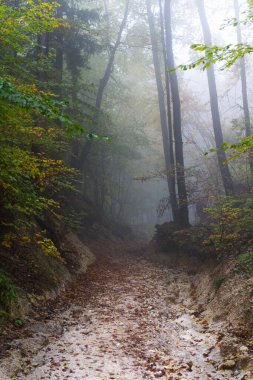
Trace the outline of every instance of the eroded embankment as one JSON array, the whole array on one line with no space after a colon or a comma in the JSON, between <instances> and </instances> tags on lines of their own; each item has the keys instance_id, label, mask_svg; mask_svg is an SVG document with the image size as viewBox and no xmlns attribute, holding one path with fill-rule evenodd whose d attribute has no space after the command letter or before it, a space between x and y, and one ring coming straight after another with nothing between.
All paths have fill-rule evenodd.
<instances>
[{"instance_id":1,"label":"eroded embankment","mask_svg":"<svg viewBox=\"0 0 253 380\"><path fill-rule=\"evenodd\" d=\"M223 360L220 356L219 349L225 327L224 323L210 323L206 320L196 317L195 304L191 297L195 275L181 267L167 262L151 261L142 256L124 252L123 246L115 245L106 255L100 256L96 264L92 266L86 275L80 277L63 295L56 308L55 315L46 320L30 324L31 336L12 343L13 347L19 347L10 351L9 357L1 361L2 370L1 379L10 379L13 375L19 380L25 379L36 380L50 379L54 380L101 379L135 380L160 378L163 379L246 379L245 375L236 366L236 361L227 356L223 368L230 366L230 370L221 370Z\"/></svg>"}]
</instances>

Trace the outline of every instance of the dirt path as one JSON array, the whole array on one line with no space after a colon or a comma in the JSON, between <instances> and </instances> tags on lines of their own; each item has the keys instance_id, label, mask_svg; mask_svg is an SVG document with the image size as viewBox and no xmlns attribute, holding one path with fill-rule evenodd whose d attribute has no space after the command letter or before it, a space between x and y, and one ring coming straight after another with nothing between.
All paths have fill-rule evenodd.
<instances>
[{"instance_id":1,"label":"dirt path","mask_svg":"<svg viewBox=\"0 0 253 380\"><path fill-rule=\"evenodd\" d=\"M217 342L219 338L218 330L223 326L210 325L195 318L191 309L191 300L189 296L191 285L190 276L181 269L169 268L162 264L150 262L143 258L130 255L117 255L113 254L101 259L65 293L61 302L67 306L64 311L56 313L54 318L44 323L38 323L33 326L34 336L14 343L19 344L20 366L14 379L21 380L41 380L45 379L58 380L78 380L82 379L97 380L130 380L153 379L216 379L242 379L244 374L230 371L217 371L220 360ZM32 345L37 342L44 347L38 351Z\"/></svg>"}]
</instances>

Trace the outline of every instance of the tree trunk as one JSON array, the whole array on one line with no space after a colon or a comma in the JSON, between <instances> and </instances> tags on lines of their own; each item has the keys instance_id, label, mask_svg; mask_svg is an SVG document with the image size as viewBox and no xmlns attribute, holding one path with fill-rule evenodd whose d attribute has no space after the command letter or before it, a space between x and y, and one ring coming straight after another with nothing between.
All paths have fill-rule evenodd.
<instances>
[{"instance_id":1,"label":"tree trunk","mask_svg":"<svg viewBox=\"0 0 253 380\"><path fill-rule=\"evenodd\" d=\"M150 0L146 0L148 18L150 33L152 49L155 74L156 78L158 97L160 115L161 129L162 130L163 146L166 168L167 177L168 185L171 201L174 222L178 222L178 215L177 204L173 203L175 202L173 193L173 189L172 184L170 172L171 166L171 154L170 150L168 129L167 122L167 117L165 103L164 93L161 73L159 57L158 50L158 46L155 29L154 18L153 13L152 15Z\"/></svg>"},{"instance_id":2,"label":"tree trunk","mask_svg":"<svg viewBox=\"0 0 253 380\"><path fill-rule=\"evenodd\" d=\"M164 20L163 9L161 0L159 0L160 15L161 33L161 38L163 54L165 73L166 94L167 108L167 123L169 139L168 144L169 142L170 162L170 166L171 167L167 168L171 187L169 188L170 192L171 203L171 207L174 221L178 223L178 209L176 189L176 183L175 160L174 156L173 135L172 117L171 106L170 80L169 76L168 63L166 51Z\"/></svg>"},{"instance_id":3,"label":"tree trunk","mask_svg":"<svg viewBox=\"0 0 253 380\"><path fill-rule=\"evenodd\" d=\"M214 66L212 64L207 70L207 74L209 90L212 117L214 134L216 146L217 150L221 147L224 142L223 137L220 118L216 81L214 70ZM218 150L217 155L218 163L225 192L227 196L234 194L234 188L232 179L226 159L226 155L224 150ZM205 11L204 0L196 0L198 10L203 32L204 39L205 45L211 46L212 44L211 32L210 29Z\"/></svg>"},{"instance_id":4,"label":"tree trunk","mask_svg":"<svg viewBox=\"0 0 253 380\"><path fill-rule=\"evenodd\" d=\"M177 76L176 72L172 73L174 74L170 74L171 92L172 97L173 115L173 128L175 143L175 151L176 171L178 192L179 204L179 212L180 224L183 226L189 226L189 216L187 194L185 178L184 156L183 151L182 129L181 120L181 106ZM166 40L167 64L168 68L174 68L174 56L172 42L171 14L171 0L165 0L164 15L165 20Z\"/></svg>"},{"instance_id":5,"label":"tree trunk","mask_svg":"<svg viewBox=\"0 0 253 380\"><path fill-rule=\"evenodd\" d=\"M246 70L245 63L245 59L241 58L239 62L240 62L240 73L241 81L242 93L243 107L244 113L245 129L245 133L246 137L250 137L252 135L251 130L250 116L249 109L248 100L247 87ZM238 0L234 0L235 16L238 21L237 28L237 40L238 44L242 44L242 36L240 22L240 16L239 5ZM253 154L252 149L249 153L249 163L252 176L253 176Z\"/></svg>"}]
</instances>

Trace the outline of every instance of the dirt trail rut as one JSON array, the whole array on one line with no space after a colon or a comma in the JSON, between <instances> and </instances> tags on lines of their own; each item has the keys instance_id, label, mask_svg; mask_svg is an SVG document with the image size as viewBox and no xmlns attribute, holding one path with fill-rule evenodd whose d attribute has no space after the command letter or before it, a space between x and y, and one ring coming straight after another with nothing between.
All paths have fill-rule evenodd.
<instances>
[{"instance_id":1,"label":"dirt trail rut","mask_svg":"<svg viewBox=\"0 0 253 380\"><path fill-rule=\"evenodd\" d=\"M55 317L36 331L33 338L42 339L51 324L55 325L62 333L48 335L44 342L44 347L36 354L24 349L24 341L19 342L21 353L23 346L22 364L15 378L19 380L68 380L88 379L93 380L105 380L178 379L216 379L243 379L243 373L217 370L220 361L218 345L219 336L218 331L222 326L211 325L194 317L189 296L192 277L180 268L170 268L160 263L150 262L144 258L126 254L120 255L115 254L99 259L89 271L67 290L63 297L64 302L69 304L65 311L56 313Z\"/></svg>"}]
</instances>

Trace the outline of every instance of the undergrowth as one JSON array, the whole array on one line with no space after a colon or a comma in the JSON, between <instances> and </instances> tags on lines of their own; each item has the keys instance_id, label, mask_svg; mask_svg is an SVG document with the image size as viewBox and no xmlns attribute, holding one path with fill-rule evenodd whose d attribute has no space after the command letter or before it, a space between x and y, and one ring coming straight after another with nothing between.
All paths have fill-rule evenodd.
<instances>
[{"instance_id":1,"label":"undergrowth","mask_svg":"<svg viewBox=\"0 0 253 380\"><path fill-rule=\"evenodd\" d=\"M6 273L2 270L0 270L0 324L8 315L11 301L16 298L16 290L11 280Z\"/></svg>"},{"instance_id":2,"label":"undergrowth","mask_svg":"<svg viewBox=\"0 0 253 380\"><path fill-rule=\"evenodd\" d=\"M236 258L237 266L237 268L245 272L249 275L253 275L253 251L251 251L240 255Z\"/></svg>"}]
</instances>

